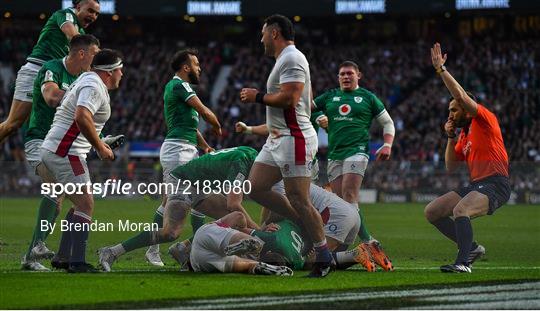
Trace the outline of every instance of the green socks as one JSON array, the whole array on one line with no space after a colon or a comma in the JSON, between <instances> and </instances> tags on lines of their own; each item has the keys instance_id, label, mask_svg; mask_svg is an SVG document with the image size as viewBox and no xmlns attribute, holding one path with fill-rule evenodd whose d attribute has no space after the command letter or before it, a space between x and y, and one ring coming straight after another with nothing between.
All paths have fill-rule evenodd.
<instances>
[{"instance_id":1,"label":"green socks","mask_svg":"<svg viewBox=\"0 0 540 311\"><path fill-rule=\"evenodd\" d=\"M153 232L147 231L143 231L135 236L121 243L126 253L132 250L147 246L153 245L152 238ZM163 216L164 208L161 204L156 211L153 218L153 223L157 223L159 228L163 228Z\"/></svg>"},{"instance_id":2,"label":"green socks","mask_svg":"<svg viewBox=\"0 0 540 311\"><path fill-rule=\"evenodd\" d=\"M48 225L48 229L43 231L41 229L41 225L42 221L46 221L50 224L54 223L58 214L56 209L57 205L57 201L56 200L46 196L43 196L41 200L36 221L36 223L33 234L33 237L26 255L29 255L31 250L34 246L37 241L45 241L50 232L50 228Z\"/></svg>"},{"instance_id":3,"label":"green socks","mask_svg":"<svg viewBox=\"0 0 540 311\"><path fill-rule=\"evenodd\" d=\"M358 234L362 242L367 242L371 240L371 236L368 229L367 228L365 218L363 214L363 212L361 208L359 208L359 214L361 222L361 226L359 231Z\"/></svg>"}]
</instances>

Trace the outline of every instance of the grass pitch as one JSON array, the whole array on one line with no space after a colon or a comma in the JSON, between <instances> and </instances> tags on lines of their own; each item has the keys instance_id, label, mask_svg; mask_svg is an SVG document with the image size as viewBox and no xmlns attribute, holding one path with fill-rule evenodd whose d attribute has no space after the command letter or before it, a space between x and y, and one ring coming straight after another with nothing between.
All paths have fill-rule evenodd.
<instances>
[{"instance_id":1,"label":"grass pitch","mask_svg":"<svg viewBox=\"0 0 540 311\"><path fill-rule=\"evenodd\" d=\"M387 308L430 305L399 293L426 292L444 293L453 290L460 291L463 286L475 286L479 288L493 284L512 283L511 288L517 289L504 297L510 306L519 307L517 296L531 304L523 306L540 307L540 301L524 297L529 293L539 293L540 283L513 284L540 280L540 206L526 205L507 205L498 210L494 216L487 216L473 221L475 239L487 248L487 255L475 265L472 274L442 274L437 270L440 265L452 262L456 253L455 247L423 219L423 206L418 204L382 204L364 205L368 227L373 235L381 241L396 267L396 271L369 273L360 270L336 271L324 279L305 279L306 272L296 272L292 278L242 275L199 274L177 271L178 267L166 253L169 244L161 246L162 257L167 265L163 268L153 267L145 262L143 249L122 256L113 266L114 272L106 274L69 275L63 272L37 273L20 271L20 260L31 238L38 203L38 199L1 199L0 205L0 308L151 308L155 307L258 308ZM94 220L117 223L119 219L137 222L151 222L152 216L159 202L148 200L98 200L96 204ZM91 232L87 256L88 262L97 263L96 249L103 246L114 244L134 234L132 232ZM60 233L58 229L47 239L47 246L57 249ZM207 299L228 297L229 305L203 304L215 301ZM277 302L261 295L288 295L291 299ZM258 207L248 203L246 208L258 219ZM380 291L391 291L387 299L374 299ZM482 301L492 301L483 296L487 290L477 293ZM188 225L182 237L188 237L192 232ZM375 293L361 301L360 293ZM66 202L61 217L65 215L70 202ZM342 297L344 298L329 300L323 297ZM314 295L305 295L322 292L326 296ZM518 286L530 286L518 291ZM512 289L497 289L498 292Z\"/></svg>"}]
</instances>

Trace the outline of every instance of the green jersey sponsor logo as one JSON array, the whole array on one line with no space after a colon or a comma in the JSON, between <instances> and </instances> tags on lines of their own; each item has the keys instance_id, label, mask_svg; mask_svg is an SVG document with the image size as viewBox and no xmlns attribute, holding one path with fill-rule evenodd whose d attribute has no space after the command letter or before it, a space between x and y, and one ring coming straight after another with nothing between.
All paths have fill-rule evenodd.
<instances>
[{"instance_id":1,"label":"green jersey sponsor logo","mask_svg":"<svg viewBox=\"0 0 540 311\"><path fill-rule=\"evenodd\" d=\"M369 153L369 129L373 119L385 109L383 104L374 94L363 88L359 88L352 91L344 91L337 89L330 90L315 99L316 111L322 111L328 118L328 129L329 151L328 158L332 160L343 160L353 155L360 153Z\"/></svg>"}]
</instances>

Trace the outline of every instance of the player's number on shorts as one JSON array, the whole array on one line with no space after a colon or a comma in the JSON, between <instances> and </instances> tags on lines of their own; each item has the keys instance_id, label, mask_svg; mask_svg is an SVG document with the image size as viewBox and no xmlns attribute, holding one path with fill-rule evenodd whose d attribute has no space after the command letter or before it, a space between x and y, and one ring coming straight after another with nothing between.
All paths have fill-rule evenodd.
<instances>
[{"instance_id":1,"label":"player's number on shorts","mask_svg":"<svg viewBox=\"0 0 540 311\"><path fill-rule=\"evenodd\" d=\"M295 231L291 231L291 235L293 240L292 245L295 250L300 253L301 252L302 244L302 239Z\"/></svg>"}]
</instances>

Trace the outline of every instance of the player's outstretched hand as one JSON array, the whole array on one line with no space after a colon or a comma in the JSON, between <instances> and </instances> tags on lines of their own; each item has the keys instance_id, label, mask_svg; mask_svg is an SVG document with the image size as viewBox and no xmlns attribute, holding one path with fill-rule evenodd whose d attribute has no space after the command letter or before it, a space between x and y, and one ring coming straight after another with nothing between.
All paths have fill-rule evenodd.
<instances>
[{"instance_id":1,"label":"player's outstretched hand","mask_svg":"<svg viewBox=\"0 0 540 311\"><path fill-rule=\"evenodd\" d=\"M456 128L453 120L449 117L447 121L444 126L444 129L448 137L453 137L457 134L455 134Z\"/></svg>"},{"instance_id":2,"label":"player's outstretched hand","mask_svg":"<svg viewBox=\"0 0 540 311\"><path fill-rule=\"evenodd\" d=\"M391 153L391 146L388 144L383 144L376 152L376 161L385 161L390 159Z\"/></svg>"},{"instance_id":3,"label":"player's outstretched hand","mask_svg":"<svg viewBox=\"0 0 540 311\"><path fill-rule=\"evenodd\" d=\"M280 228L280 226L274 223L270 223L265 225L261 228L262 231L269 232L274 232L279 230Z\"/></svg>"},{"instance_id":4,"label":"player's outstretched hand","mask_svg":"<svg viewBox=\"0 0 540 311\"><path fill-rule=\"evenodd\" d=\"M435 43L431 49L431 57L433 66L436 70L443 66L447 58L447 54L443 55L441 51L441 47L439 43Z\"/></svg>"},{"instance_id":5,"label":"player's outstretched hand","mask_svg":"<svg viewBox=\"0 0 540 311\"><path fill-rule=\"evenodd\" d=\"M254 103L256 99L256 96L259 91L257 89L251 88L243 88L240 93L240 100L244 103Z\"/></svg>"},{"instance_id":6,"label":"player's outstretched hand","mask_svg":"<svg viewBox=\"0 0 540 311\"><path fill-rule=\"evenodd\" d=\"M114 160L115 156L111 148L106 143L102 142L100 142L99 148L96 148L96 151L98 155L101 160Z\"/></svg>"}]
</instances>

